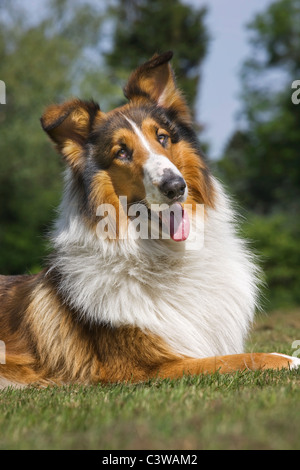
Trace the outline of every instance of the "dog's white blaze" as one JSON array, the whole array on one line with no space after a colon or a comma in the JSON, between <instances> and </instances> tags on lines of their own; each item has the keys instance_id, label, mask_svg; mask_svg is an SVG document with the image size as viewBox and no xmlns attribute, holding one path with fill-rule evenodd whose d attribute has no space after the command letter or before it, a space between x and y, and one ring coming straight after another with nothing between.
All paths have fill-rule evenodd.
<instances>
[{"instance_id":1,"label":"dog's white blaze","mask_svg":"<svg viewBox=\"0 0 300 470\"><path fill-rule=\"evenodd\" d=\"M125 118L130 124L134 130L134 131L139 138L142 144L149 154L155 154L155 153L151 148L150 144L145 137L141 131L136 124L131 120L125 116L124 116Z\"/></svg>"},{"instance_id":2,"label":"dog's white blaze","mask_svg":"<svg viewBox=\"0 0 300 470\"><path fill-rule=\"evenodd\" d=\"M147 140L142 132L134 122L125 116L124 116L128 122L129 122L138 138L148 154L147 160L144 166L144 178L143 180L146 193L146 198L149 204L158 204L167 202L158 187L162 181L165 170L169 170L176 175L183 176L177 168L168 158L161 154L157 154L152 148L150 142ZM181 203L186 200L188 191L186 187L185 193L182 198Z\"/></svg>"}]
</instances>

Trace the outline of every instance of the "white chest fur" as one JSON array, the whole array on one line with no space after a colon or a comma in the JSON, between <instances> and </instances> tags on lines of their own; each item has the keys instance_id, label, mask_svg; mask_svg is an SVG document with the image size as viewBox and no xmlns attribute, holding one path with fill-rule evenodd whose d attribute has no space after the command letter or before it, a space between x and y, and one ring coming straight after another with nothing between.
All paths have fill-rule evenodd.
<instances>
[{"instance_id":1,"label":"white chest fur","mask_svg":"<svg viewBox=\"0 0 300 470\"><path fill-rule=\"evenodd\" d=\"M60 217L53 235L53 242L57 255L55 265L62 273L61 293L86 321L97 323L106 323L114 326L134 325L159 335L179 354L195 357L202 357L243 352L244 340L254 315L257 293L256 267L244 243L237 238L233 225L233 215L219 182L214 181L217 198L217 210L207 209L205 224L204 245L197 251L188 249L187 242L140 240L126 240L116 243L100 240L86 228L78 214L76 201L67 190L65 199L62 204Z\"/></svg>"}]
</instances>

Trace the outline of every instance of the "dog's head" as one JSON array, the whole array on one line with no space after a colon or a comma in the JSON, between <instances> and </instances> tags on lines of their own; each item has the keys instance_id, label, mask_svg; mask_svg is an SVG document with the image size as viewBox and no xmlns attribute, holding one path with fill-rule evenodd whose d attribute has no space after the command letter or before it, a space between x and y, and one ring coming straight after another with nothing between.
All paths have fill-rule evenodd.
<instances>
[{"instance_id":1,"label":"dog's head","mask_svg":"<svg viewBox=\"0 0 300 470\"><path fill-rule=\"evenodd\" d=\"M118 212L120 208L119 198L126 195L128 207L135 203L142 203L149 209L163 204L179 206L184 203L213 205L213 197L209 174L202 157L193 127L191 114L183 97L176 85L174 75L169 62L172 56L170 51L161 55L156 55L138 68L132 73L123 91L129 103L107 113L102 112L98 104L75 99L60 105L52 105L45 112L41 119L43 128L55 143L57 148L71 169L82 192L85 206L91 216L95 215L100 204L112 204Z\"/></svg>"}]
</instances>

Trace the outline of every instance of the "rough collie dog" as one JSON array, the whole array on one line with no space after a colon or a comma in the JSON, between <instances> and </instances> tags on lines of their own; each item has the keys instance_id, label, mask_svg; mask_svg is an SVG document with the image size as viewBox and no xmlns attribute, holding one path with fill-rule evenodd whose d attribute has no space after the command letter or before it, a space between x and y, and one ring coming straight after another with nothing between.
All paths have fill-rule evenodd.
<instances>
[{"instance_id":1,"label":"rough collie dog","mask_svg":"<svg viewBox=\"0 0 300 470\"><path fill-rule=\"evenodd\" d=\"M169 63L173 53L169 52L154 57L132 73L124 91L129 103L105 114L96 103L75 99L60 105L51 105L40 119L43 127L66 162L65 189L58 217L51 237L53 252L44 270L37 275L0 277L0 340L5 349L5 359L0 367L0 386L14 386L80 383L85 384L144 381L150 378L178 378L185 374L224 373L245 369L294 368L300 365L299 359L274 353L243 353L244 342L253 318L257 300L257 270L245 243L236 236L234 214L219 182L210 174L199 147L188 107L176 85L173 72ZM152 230L153 220L157 230Z\"/></svg>"}]
</instances>

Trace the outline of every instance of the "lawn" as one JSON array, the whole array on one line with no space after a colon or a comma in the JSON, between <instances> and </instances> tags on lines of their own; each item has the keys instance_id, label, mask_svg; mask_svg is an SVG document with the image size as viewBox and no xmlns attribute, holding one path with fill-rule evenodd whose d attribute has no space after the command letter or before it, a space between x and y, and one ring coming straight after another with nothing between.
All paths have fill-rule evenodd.
<instances>
[{"instance_id":1,"label":"lawn","mask_svg":"<svg viewBox=\"0 0 300 470\"><path fill-rule=\"evenodd\" d=\"M282 371L246 372L222 376L218 374L200 377L189 377L176 381L154 381L141 385L83 387L77 386L39 390L33 388L24 390L6 390L0 392L0 449L89 449L118 450L141 449L153 450L162 449L192 450L199 449L300 449L300 375L300 371ZM300 338L300 310L286 312L276 312L259 318L247 345L247 351L275 351L293 355L292 343Z\"/></svg>"}]
</instances>

